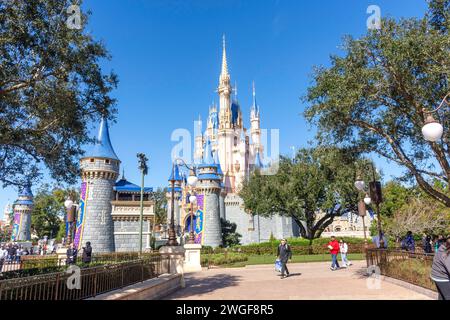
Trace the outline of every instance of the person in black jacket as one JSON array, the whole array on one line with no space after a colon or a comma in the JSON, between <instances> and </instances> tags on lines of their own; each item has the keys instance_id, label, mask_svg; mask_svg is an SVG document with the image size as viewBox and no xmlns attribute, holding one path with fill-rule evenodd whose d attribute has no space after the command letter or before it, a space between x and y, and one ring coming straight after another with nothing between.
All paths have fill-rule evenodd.
<instances>
[{"instance_id":1,"label":"person in black jacket","mask_svg":"<svg viewBox=\"0 0 450 320\"><path fill-rule=\"evenodd\" d=\"M88 242L86 243L86 247L83 247L82 262L85 264L89 264L91 262L92 250L91 244L92 243Z\"/></svg>"},{"instance_id":2,"label":"person in black jacket","mask_svg":"<svg viewBox=\"0 0 450 320\"><path fill-rule=\"evenodd\" d=\"M76 262L78 251L73 243L72 242L67 250L67 254L66 252L67 258L66 263L67 265L71 265L76 264Z\"/></svg>"},{"instance_id":3,"label":"person in black jacket","mask_svg":"<svg viewBox=\"0 0 450 320\"><path fill-rule=\"evenodd\" d=\"M290 247L287 243L287 239L282 239L277 251L277 257L281 262L282 266L281 271L281 279L282 279L289 276L289 271L287 267L287 262L291 260L292 256L291 248Z\"/></svg>"}]
</instances>

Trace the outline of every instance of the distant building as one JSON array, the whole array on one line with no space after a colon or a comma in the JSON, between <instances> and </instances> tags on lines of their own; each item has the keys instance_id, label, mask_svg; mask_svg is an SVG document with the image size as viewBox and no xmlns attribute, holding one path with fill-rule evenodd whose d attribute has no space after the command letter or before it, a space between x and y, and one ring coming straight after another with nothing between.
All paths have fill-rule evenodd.
<instances>
[{"instance_id":1,"label":"distant building","mask_svg":"<svg viewBox=\"0 0 450 320\"><path fill-rule=\"evenodd\" d=\"M333 235L337 237L347 237L364 238L363 218L358 215L353 213L344 213L342 216L336 217L332 223L325 229L321 236L324 237L329 237ZM367 214L364 218L365 219L366 235L368 237L370 237L369 229L373 219L371 215ZM317 216L317 220L320 220L324 214L322 213Z\"/></svg>"}]
</instances>

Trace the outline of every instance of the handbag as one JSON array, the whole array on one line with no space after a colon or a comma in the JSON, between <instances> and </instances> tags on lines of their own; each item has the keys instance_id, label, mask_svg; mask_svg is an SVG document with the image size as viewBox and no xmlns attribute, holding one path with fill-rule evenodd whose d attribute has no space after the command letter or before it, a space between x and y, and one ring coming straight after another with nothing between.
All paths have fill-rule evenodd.
<instances>
[{"instance_id":1,"label":"handbag","mask_svg":"<svg viewBox=\"0 0 450 320\"><path fill-rule=\"evenodd\" d=\"M277 272L281 272L282 266L281 260L277 259L275 262L275 269Z\"/></svg>"}]
</instances>

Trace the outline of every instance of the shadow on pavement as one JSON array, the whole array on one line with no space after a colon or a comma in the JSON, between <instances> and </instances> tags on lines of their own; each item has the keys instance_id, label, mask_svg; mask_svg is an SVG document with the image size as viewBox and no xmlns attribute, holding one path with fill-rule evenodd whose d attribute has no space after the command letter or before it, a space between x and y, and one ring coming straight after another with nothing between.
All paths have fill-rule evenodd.
<instances>
[{"instance_id":1,"label":"shadow on pavement","mask_svg":"<svg viewBox=\"0 0 450 320\"><path fill-rule=\"evenodd\" d=\"M222 288L236 286L238 281L242 277L226 274L216 274L216 275L204 278L188 277L185 278L186 283L186 287L164 298L164 300L179 299L187 298L194 295L199 295L212 292Z\"/></svg>"}]
</instances>

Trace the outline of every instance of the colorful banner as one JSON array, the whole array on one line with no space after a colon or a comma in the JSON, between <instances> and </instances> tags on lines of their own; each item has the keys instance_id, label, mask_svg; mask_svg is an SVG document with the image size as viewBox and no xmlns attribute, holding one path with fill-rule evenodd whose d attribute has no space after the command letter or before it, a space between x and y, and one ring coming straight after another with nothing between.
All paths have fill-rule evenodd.
<instances>
[{"instance_id":1,"label":"colorful banner","mask_svg":"<svg viewBox=\"0 0 450 320\"><path fill-rule=\"evenodd\" d=\"M195 239L195 243L198 244L203 244L203 240L204 240L203 236L204 226L204 195L197 195L197 199L198 209L196 213L195 225L194 227Z\"/></svg>"},{"instance_id":2,"label":"colorful banner","mask_svg":"<svg viewBox=\"0 0 450 320\"><path fill-rule=\"evenodd\" d=\"M82 236L85 219L87 202L88 189L88 185L87 182L83 182L81 185L80 197L80 201L77 213L77 219L75 229L74 243L75 247L79 250L81 249L82 243Z\"/></svg>"},{"instance_id":3,"label":"colorful banner","mask_svg":"<svg viewBox=\"0 0 450 320\"><path fill-rule=\"evenodd\" d=\"M14 214L13 227L12 231L11 240L14 241L18 240L20 228L21 222L21 218L22 216L19 212L15 212Z\"/></svg>"}]
</instances>

